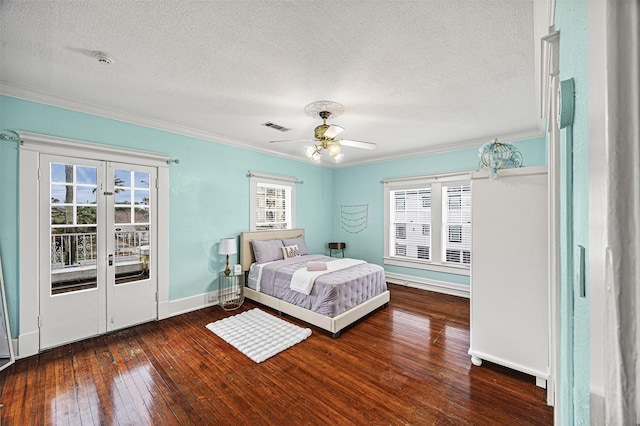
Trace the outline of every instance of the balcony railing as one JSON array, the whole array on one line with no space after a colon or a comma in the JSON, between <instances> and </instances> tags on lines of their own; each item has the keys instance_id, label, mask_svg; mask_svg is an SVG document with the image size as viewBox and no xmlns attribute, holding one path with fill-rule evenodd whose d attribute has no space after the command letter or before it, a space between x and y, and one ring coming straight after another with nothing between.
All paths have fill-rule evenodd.
<instances>
[{"instance_id":1,"label":"balcony railing","mask_svg":"<svg viewBox=\"0 0 640 426\"><path fill-rule=\"evenodd\" d=\"M93 266L96 264L97 252L97 233L65 233L51 235L51 266L52 270L57 270L87 266ZM142 255L148 255L149 237L149 231L123 231L114 233L115 241L115 258L117 263L124 261L137 259Z\"/></svg>"}]
</instances>

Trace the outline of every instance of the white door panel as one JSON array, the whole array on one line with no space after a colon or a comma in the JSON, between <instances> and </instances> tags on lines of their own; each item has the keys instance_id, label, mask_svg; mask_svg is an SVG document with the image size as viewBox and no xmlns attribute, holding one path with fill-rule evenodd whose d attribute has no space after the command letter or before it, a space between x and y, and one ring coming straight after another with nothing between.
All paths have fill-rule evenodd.
<instances>
[{"instance_id":1,"label":"white door panel","mask_svg":"<svg viewBox=\"0 0 640 426\"><path fill-rule=\"evenodd\" d=\"M107 165L107 180L110 186L108 191L114 194L107 199L108 221L108 229L112 229L113 238L108 238L108 253L113 255L114 265L107 270L109 286L107 304L107 327L109 331L157 319L157 304L156 300L157 284L155 263L156 255L156 219L157 191L155 183L157 174L154 168L112 162Z\"/></svg>"},{"instance_id":2,"label":"white door panel","mask_svg":"<svg viewBox=\"0 0 640 426\"><path fill-rule=\"evenodd\" d=\"M105 205L99 194L104 182L104 166L102 162L65 157L42 155L40 163L40 284L40 348L44 349L103 333L106 329L104 320L106 299L104 279L105 264L99 260L105 256L104 234L98 225L100 218L104 217Z\"/></svg>"}]
</instances>

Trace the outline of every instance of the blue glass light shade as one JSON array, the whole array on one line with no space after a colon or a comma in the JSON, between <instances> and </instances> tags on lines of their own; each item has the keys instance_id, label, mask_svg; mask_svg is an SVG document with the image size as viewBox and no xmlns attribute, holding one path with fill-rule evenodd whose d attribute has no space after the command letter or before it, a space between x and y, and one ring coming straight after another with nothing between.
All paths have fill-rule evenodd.
<instances>
[{"instance_id":1,"label":"blue glass light shade","mask_svg":"<svg viewBox=\"0 0 640 426\"><path fill-rule=\"evenodd\" d=\"M498 142L498 139L494 139L493 142L487 143L480 147L479 152L480 161L478 167L480 169L489 169L491 178L496 178L500 169L523 167L523 158L521 154L514 145L507 143L502 143Z\"/></svg>"}]
</instances>

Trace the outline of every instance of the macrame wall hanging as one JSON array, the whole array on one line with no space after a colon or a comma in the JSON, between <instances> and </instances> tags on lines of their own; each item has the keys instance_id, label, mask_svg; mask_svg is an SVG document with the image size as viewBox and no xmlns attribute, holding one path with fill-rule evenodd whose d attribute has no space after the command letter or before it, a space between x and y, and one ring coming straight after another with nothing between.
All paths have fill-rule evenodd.
<instances>
[{"instance_id":1,"label":"macrame wall hanging","mask_svg":"<svg viewBox=\"0 0 640 426\"><path fill-rule=\"evenodd\" d=\"M341 227L346 231L350 233L359 233L367 228L368 216L368 204L361 204L357 205L340 205L340 211Z\"/></svg>"}]
</instances>

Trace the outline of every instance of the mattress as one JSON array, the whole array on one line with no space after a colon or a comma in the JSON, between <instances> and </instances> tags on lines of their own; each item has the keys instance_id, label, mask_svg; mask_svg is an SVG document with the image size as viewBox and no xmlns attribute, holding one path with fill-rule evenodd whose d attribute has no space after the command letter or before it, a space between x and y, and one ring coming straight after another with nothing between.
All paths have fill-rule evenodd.
<instances>
[{"instance_id":1,"label":"mattress","mask_svg":"<svg viewBox=\"0 0 640 426\"><path fill-rule=\"evenodd\" d=\"M312 291L308 296L289 288L291 277L296 270L306 267L307 261L322 261L329 262L336 259L323 255L308 255L295 258L261 264L253 264L250 269L247 282L248 287L295 305L332 318L386 291L387 287L383 268L378 265L366 263L335 271L322 275L316 279Z\"/></svg>"}]
</instances>

